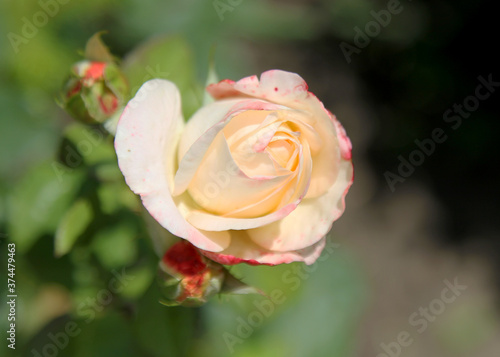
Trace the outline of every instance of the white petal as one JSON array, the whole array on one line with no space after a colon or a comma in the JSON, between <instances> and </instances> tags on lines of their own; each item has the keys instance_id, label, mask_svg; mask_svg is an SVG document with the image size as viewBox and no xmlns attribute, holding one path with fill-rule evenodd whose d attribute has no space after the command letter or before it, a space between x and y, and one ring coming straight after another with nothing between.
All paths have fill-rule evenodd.
<instances>
[{"instance_id":1,"label":"white petal","mask_svg":"<svg viewBox=\"0 0 500 357\"><path fill-rule=\"evenodd\" d=\"M145 207L158 222L172 233L188 240L199 248L211 251L221 251L229 245L231 236L226 232L218 232L207 234L197 229L187 222L177 207L171 194L177 162L176 157L176 149L179 138L184 126L181 112L179 91L171 81L155 79L145 83L126 107L118 123L115 141L115 147L118 158L118 163L128 185L135 193L140 195Z\"/></svg>"}]
</instances>

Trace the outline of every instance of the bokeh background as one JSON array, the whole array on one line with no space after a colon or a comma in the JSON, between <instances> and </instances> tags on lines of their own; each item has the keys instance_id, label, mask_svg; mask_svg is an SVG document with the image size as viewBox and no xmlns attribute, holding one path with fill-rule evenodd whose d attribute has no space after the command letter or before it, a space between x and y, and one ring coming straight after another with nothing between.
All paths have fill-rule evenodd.
<instances>
[{"instance_id":1,"label":"bokeh background","mask_svg":"<svg viewBox=\"0 0 500 357\"><path fill-rule=\"evenodd\" d=\"M442 116L476 92L480 76L500 81L498 69L496 15L490 1L400 1L399 12L347 60L341 43L354 45L358 28L366 34L366 27L391 1L346 0L274 1L227 0L213 1L56 0L50 1L2 0L0 4L0 185L1 355L26 356L319 356L440 356L496 357L500 351L498 179L496 135L500 131L497 88L472 111L466 113L456 130ZM211 48L215 48L215 66L220 78L237 79L274 68L300 73L311 89L342 122L353 143L355 182L348 196L346 213L333 227L329 237L335 244L312 268L294 264L270 268L239 266L231 270L245 281L268 292L282 291L282 299L263 314L261 296L237 296L214 298L202 308L165 308L158 303L159 292L155 279L157 260L134 198L123 183L107 139L91 139L54 103L71 65L82 58L80 53L90 35L107 29L104 39L114 54L124 59L139 44L155 38L164 45L135 75L133 87L161 72L184 88L187 114L200 105L202 84L206 81ZM414 140L429 139L434 128L441 128L447 136L404 181L388 187L387 172L399 175L400 156L406 159L418 148ZM7 245L16 242L17 335L15 352L7 349ZM76 244L68 253L55 257L54 235L62 229L75 230ZM59 172L70 149L85 151L78 143L88 140L93 148L71 167ZM465 286L451 303L441 298L447 282ZM41 11L48 13L48 21L31 32L22 28ZM123 289L110 295L109 282L119 274ZM91 209L73 206L85 199Z\"/></svg>"}]
</instances>

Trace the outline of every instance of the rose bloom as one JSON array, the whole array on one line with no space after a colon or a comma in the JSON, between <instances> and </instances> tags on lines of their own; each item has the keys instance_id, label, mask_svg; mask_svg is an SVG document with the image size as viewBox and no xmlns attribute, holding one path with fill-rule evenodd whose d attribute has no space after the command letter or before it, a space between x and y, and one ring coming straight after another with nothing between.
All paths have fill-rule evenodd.
<instances>
[{"instance_id":1,"label":"rose bloom","mask_svg":"<svg viewBox=\"0 0 500 357\"><path fill-rule=\"evenodd\" d=\"M237 81L225 80L208 86L207 91L216 101L199 109L186 124L182 118L180 94L176 86L171 81L156 79L146 82L127 106L119 121L115 142L119 165L129 187L142 198L142 202L153 218L173 234L187 240L200 249L204 255L222 264L248 263L273 265L301 261L311 265L318 258L325 244L325 237L334 222L344 212L344 199L353 179L350 141L340 123L307 88L305 81L298 74L272 69L259 77L251 76Z\"/></svg>"}]
</instances>

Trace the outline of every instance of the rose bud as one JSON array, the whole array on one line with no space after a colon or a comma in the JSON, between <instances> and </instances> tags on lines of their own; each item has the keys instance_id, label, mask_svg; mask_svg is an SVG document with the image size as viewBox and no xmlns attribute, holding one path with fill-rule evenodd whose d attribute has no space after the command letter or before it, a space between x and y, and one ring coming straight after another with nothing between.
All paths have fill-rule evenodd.
<instances>
[{"instance_id":1,"label":"rose bud","mask_svg":"<svg viewBox=\"0 0 500 357\"><path fill-rule=\"evenodd\" d=\"M70 76L65 85L63 96L61 101L61 105L71 116L80 121L90 124L102 123L109 119L116 113L123 108L129 92L128 84L126 79L117 66L111 62L104 62L83 60L75 64L72 68Z\"/></svg>"},{"instance_id":2,"label":"rose bud","mask_svg":"<svg viewBox=\"0 0 500 357\"><path fill-rule=\"evenodd\" d=\"M156 221L173 234L190 242L209 258L221 264L228 265L241 263L273 265L298 261L313 265L325 246L325 238L333 223L343 214L345 197L353 181L353 168L351 158L351 143L339 121L308 88L304 80L298 74L272 69L259 76L251 76L238 81L226 80L208 86L207 91L216 101L199 109L186 124L182 117L180 93L175 84L167 80L155 79L145 83L124 110L117 127L115 145L119 166L129 187L140 196L145 207Z\"/></svg>"},{"instance_id":3,"label":"rose bud","mask_svg":"<svg viewBox=\"0 0 500 357\"><path fill-rule=\"evenodd\" d=\"M209 297L220 292L225 276L225 269L219 264L213 262L201 255L198 249L185 240L181 240L168 249L159 264L159 273L160 285L164 298L161 302L165 305L172 306L182 305L183 306L199 306L205 303Z\"/></svg>"}]
</instances>

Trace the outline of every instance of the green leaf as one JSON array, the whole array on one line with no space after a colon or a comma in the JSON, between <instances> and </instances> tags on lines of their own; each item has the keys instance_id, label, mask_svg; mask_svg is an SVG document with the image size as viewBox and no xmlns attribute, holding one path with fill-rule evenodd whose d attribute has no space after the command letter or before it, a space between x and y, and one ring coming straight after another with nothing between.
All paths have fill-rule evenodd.
<instances>
[{"instance_id":1,"label":"green leaf","mask_svg":"<svg viewBox=\"0 0 500 357\"><path fill-rule=\"evenodd\" d=\"M152 39L139 46L125 58L122 65L122 69L129 82L131 90L131 95L134 96L139 88L147 81L154 78L166 79L175 83L181 92L183 113L186 118L190 117L201 104L202 98L201 87L195 80L195 71L193 55L190 47L182 37L174 36L161 36Z\"/></svg>"},{"instance_id":2,"label":"green leaf","mask_svg":"<svg viewBox=\"0 0 500 357\"><path fill-rule=\"evenodd\" d=\"M105 172L101 171L103 168L103 164L97 167L96 173L101 182L97 189L97 193L101 206L102 212L106 214L113 214L119 210L124 208L127 210L135 211L141 209L140 201L137 197L124 182L123 177L119 171L120 180L110 181L105 180L104 178L110 178L113 173L111 172ZM103 176L107 174L110 176Z\"/></svg>"},{"instance_id":3,"label":"green leaf","mask_svg":"<svg viewBox=\"0 0 500 357\"><path fill-rule=\"evenodd\" d=\"M110 182L114 183L123 181L123 175L119 169L117 162L107 162L97 165L95 168L95 173L98 179L102 182Z\"/></svg>"},{"instance_id":4,"label":"green leaf","mask_svg":"<svg viewBox=\"0 0 500 357\"><path fill-rule=\"evenodd\" d=\"M212 347L203 355L207 357L229 356L228 343L215 344L212 342L229 333L244 342L231 345L234 349L233 356L251 356L260 355L296 357L308 356L323 357L354 357L357 351L356 332L366 304L367 290L361 263L352 253L333 244L329 244L315 264L308 266L303 263L295 263L272 266L252 266L244 264L237 265L230 270L239 271L238 276L244 276L247 283L261 287L268 293L270 298L263 298L253 295L234 296L230 295L222 296L219 303L213 300L203 307L207 331L203 341L205 348ZM247 331L247 324L253 332L249 339L240 331ZM271 351L275 353L261 354L260 351Z\"/></svg>"},{"instance_id":5,"label":"green leaf","mask_svg":"<svg viewBox=\"0 0 500 357\"><path fill-rule=\"evenodd\" d=\"M159 294L157 284L152 284L146 293L138 302L136 306L136 317L133 321L136 341L144 348L145 352L143 355L154 356L189 356L187 352L192 346L197 309L189 309L181 307L177 307L165 308L162 304L158 303Z\"/></svg>"},{"instance_id":6,"label":"green leaf","mask_svg":"<svg viewBox=\"0 0 500 357\"><path fill-rule=\"evenodd\" d=\"M73 143L78 152L72 151L66 147L63 147L63 158L66 162L70 161L70 165L79 166L83 160L88 165L94 165L99 163L116 162L116 154L113 145L112 139L100 126L88 126L78 123L74 123L66 128L64 136Z\"/></svg>"},{"instance_id":7,"label":"green leaf","mask_svg":"<svg viewBox=\"0 0 500 357\"><path fill-rule=\"evenodd\" d=\"M264 292L252 286L246 284L232 275L228 270L225 270L225 278L220 292L226 294L236 294L240 295L251 294L258 294L266 296Z\"/></svg>"},{"instance_id":8,"label":"green leaf","mask_svg":"<svg viewBox=\"0 0 500 357\"><path fill-rule=\"evenodd\" d=\"M72 339L68 345L74 348L74 351L69 355L73 357L88 357L86 356L100 357L119 356L124 357L145 356L144 352L139 349L135 340L133 328L124 314L110 309L101 316L97 316L91 323L85 323L86 320L78 321L79 335L72 342ZM86 310L94 312L98 309L87 302L84 306ZM61 352L66 351L61 348Z\"/></svg>"},{"instance_id":9,"label":"green leaf","mask_svg":"<svg viewBox=\"0 0 500 357\"><path fill-rule=\"evenodd\" d=\"M136 299L141 297L152 284L156 275L156 267L149 264L145 264L140 266L130 268L126 269L129 275L133 276L133 279L125 285L123 287L119 293L122 296L129 299Z\"/></svg>"},{"instance_id":10,"label":"green leaf","mask_svg":"<svg viewBox=\"0 0 500 357\"><path fill-rule=\"evenodd\" d=\"M137 234L137 230L133 223L129 221L123 220L114 225L103 228L93 237L92 244L93 250L103 265L105 267L109 269L127 265L136 259L136 244L135 239Z\"/></svg>"},{"instance_id":11,"label":"green leaf","mask_svg":"<svg viewBox=\"0 0 500 357\"><path fill-rule=\"evenodd\" d=\"M52 234L56 229L59 221L74 199L83 182L84 173L78 170L70 170L55 160L41 165L28 172L14 188L8 198L8 229L12 239L17 245L17 249L21 252L25 252L44 234Z\"/></svg>"},{"instance_id":12,"label":"green leaf","mask_svg":"<svg viewBox=\"0 0 500 357\"><path fill-rule=\"evenodd\" d=\"M85 230L92 220L93 216L93 211L90 202L85 199L80 199L74 203L74 204L64 216L61 221L57 229L55 239L55 256L61 256L69 252L78 239Z\"/></svg>"},{"instance_id":13,"label":"green leaf","mask_svg":"<svg viewBox=\"0 0 500 357\"><path fill-rule=\"evenodd\" d=\"M282 303L293 310L293 314L282 314L270 323L262 342L266 346L279 336L290 342L287 346L288 351L284 355L291 357L309 355L320 357L344 357L355 356L357 348L356 332L366 302L365 298L367 291L361 267L361 262L347 251L334 246L335 250L328 252L328 245L321 258L312 266L294 263L295 267L289 266L288 274L282 276L287 283L287 288L283 289L283 295L287 299ZM294 298L291 294L291 290L299 284L302 286L297 290L300 294ZM300 331L292 326L301 326ZM280 308L278 303L276 309Z\"/></svg>"}]
</instances>

